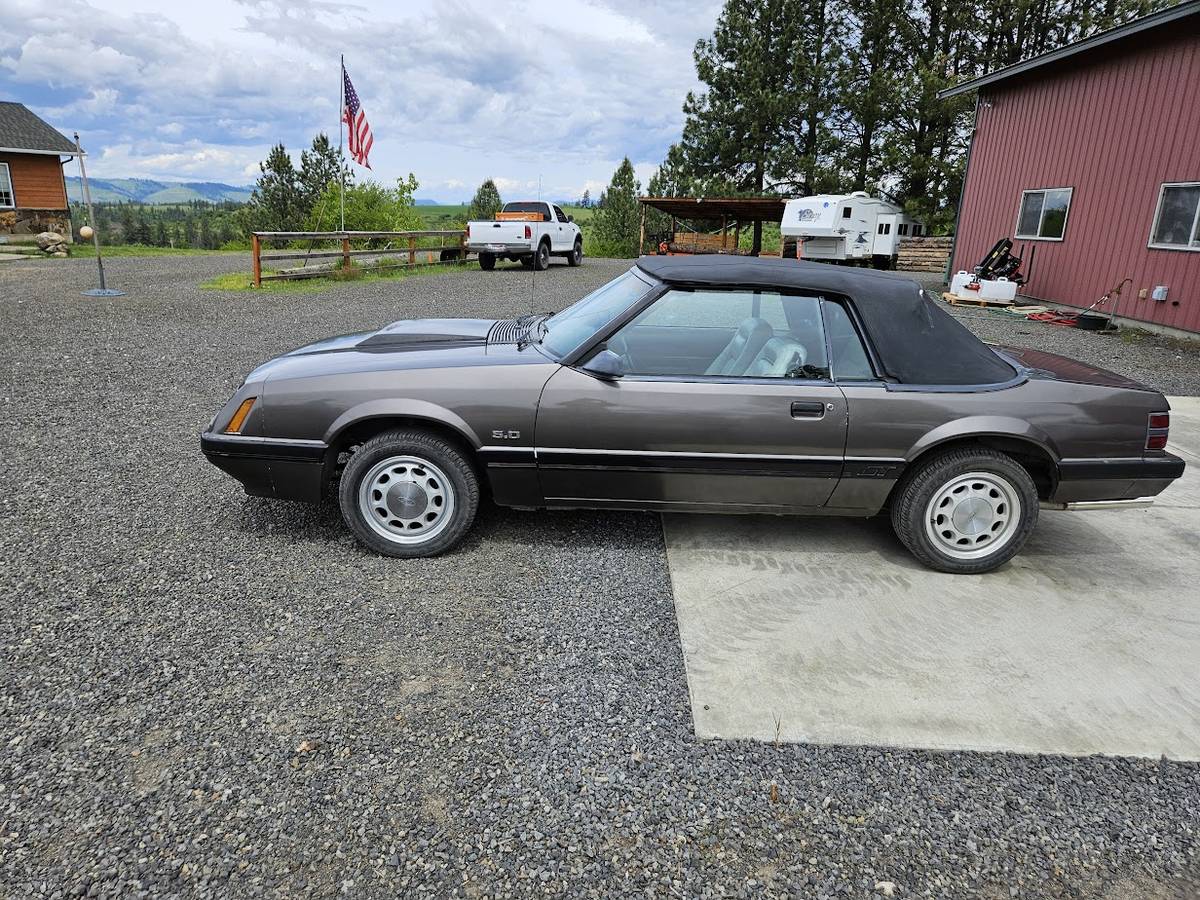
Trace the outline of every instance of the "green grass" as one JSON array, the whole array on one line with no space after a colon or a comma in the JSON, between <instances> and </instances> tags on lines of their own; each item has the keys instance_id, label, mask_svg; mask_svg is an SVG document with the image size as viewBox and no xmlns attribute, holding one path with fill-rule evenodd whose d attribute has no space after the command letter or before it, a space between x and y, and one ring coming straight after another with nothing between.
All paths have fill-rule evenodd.
<instances>
[{"instance_id":1,"label":"green grass","mask_svg":"<svg viewBox=\"0 0 1200 900\"><path fill-rule=\"evenodd\" d=\"M242 252L248 255L248 251L228 251L146 246L140 245L102 245L101 252L105 258L128 257L171 256ZM94 249L90 243L84 242L78 242L72 246L72 256L94 256Z\"/></svg>"},{"instance_id":2,"label":"green grass","mask_svg":"<svg viewBox=\"0 0 1200 900\"><path fill-rule=\"evenodd\" d=\"M322 293L340 283L348 282L359 283L443 273L460 268L465 264L453 263L439 263L410 267L403 265L361 266L353 265L349 271L335 270L327 276L290 280L264 281L260 288L253 288L252 274L248 272L238 272L219 275L200 284L199 288L228 291L246 291L293 294ZM272 273L265 269L263 275Z\"/></svg>"}]
</instances>

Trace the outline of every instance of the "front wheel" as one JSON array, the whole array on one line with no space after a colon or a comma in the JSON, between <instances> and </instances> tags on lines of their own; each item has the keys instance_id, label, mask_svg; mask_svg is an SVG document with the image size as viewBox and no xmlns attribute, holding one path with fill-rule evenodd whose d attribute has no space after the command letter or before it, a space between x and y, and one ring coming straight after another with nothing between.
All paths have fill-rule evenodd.
<instances>
[{"instance_id":1,"label":"front wheel","mask_svg":"<svg viewBox=\"0 0 1200 900\"><path fill-rule=\"evenodd\" d=\"M432 557L457 545L475 519L479 497L479 481L472 465L455 446L435 435L419 430L394 430L379 435L365 442L351 457L342 474L339 490L339 503L344 520L359 541L376 552L395 557Z\"/></svg>"},{"instance_id":2,"label":"front wheel","mask_svg":"<svg viewBox=\"0 0 1200 900\"><path fill-rule=\"evenodd\" d=\"M892 522L897 535L913 555L924 564L939 571L958 574L986 573L1004 564L1019 552L1038 522L1038 494L1030 474L1011 457L990 449L948 451L924 463L902 483L892 505Z\"/></svg>"},{"instance_id":3,"label":"front wheel","mask_svg":"<svg viewBox=\"0 0 1200 900\"><path fill-rule=\"evenodd\" d=\"M479 253L479 262L480 266L483 271L490 271L494 270L496 263L496 257L490 253Z\"/></svg>"},{"instance_id":4,"label":"front wheel","mask_svg":"<svg viewBox=\"0 0 1200 900\"><path fill-rule=\"evenodd\" d=\"M576 239L573 249L567 258L569 267L577 267L581 265L583 257L582 239Z\"/></svg>"}]
</instances>

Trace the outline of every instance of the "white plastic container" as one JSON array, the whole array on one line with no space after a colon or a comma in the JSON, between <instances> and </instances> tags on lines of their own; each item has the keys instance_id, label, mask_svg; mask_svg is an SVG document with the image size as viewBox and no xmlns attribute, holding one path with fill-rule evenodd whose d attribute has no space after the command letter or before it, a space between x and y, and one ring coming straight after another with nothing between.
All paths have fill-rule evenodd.
<instances>
[{"instance_id":1,"label":"white plastic container","mask_svg":"<svg viewBox=\"0 0 1200 900\"><path fill-rule=\"evenodd\" d=\"M950 293L957 295L962 295L966 285L972 281L974 277L972 273L965 271L960 271L952 277L950 288Z\"/></svg>"},{"instance_id":2,"label":"white plastic container","mask_svg":"<svg viewBox=\"0 0 1200 900\"><path fill-rule=\"evenodd\" d=\"M1012 302L1015 298L1017 286L1015 282L1011 282L1005 278L993 280L981 280L979 296L984 299Z\"/></svg>"}]
</instances>

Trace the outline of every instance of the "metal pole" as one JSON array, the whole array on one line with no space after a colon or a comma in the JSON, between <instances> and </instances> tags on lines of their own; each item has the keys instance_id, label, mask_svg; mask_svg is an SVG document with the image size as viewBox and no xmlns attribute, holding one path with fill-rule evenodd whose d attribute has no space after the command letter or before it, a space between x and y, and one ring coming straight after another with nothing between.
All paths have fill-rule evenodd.
<instances>
[{"instance_id":1,"label":"metal pole","mask_svg":"<svg viewBox=\"0 0 1200 900\"><path fill-rule=\"evenodd\" d=\"M343 153L343 130L345 106L345 82L344 55L340 59L339 96L339 173L340 223L340 230L345 232L345 211L344 207L345 167Z\"/></svg>"},{"instance_id":2,"label":"metal pole","mask_svg":"<svg viewBox=\"0 0 1200 900\"><path fill-rule=\"evenodd\" d=\"M94 211L84 161L84 153L81 146L79 134L75 131L74 136L81 177L81 184L85 202L88 210L89 223L93 232L92 238L95 250L99 276L99 288L83 292L86 296L124 296L124 292L107 288L100 246L98 224Z\"/></svg>"}]
</instances>

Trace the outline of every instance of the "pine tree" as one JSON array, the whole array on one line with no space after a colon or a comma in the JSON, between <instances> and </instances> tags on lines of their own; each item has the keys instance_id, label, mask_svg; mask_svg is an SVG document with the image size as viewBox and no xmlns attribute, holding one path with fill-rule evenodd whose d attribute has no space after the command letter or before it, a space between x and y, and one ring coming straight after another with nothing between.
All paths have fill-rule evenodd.
<instances>
[{"instance_id":1,"label":"pine tree","mask_svg":"<svg viewBox=\"0 0 1200 900\"><path fill-rule=\"evenodd\" d=\"M304 218L301 214L300 197L297 172L284 146L281 142L273 147L266 161L259 164L261 173L251 198L248 211L253 230L274 231L285 231L297 228Z\"/></svg>"},{"instance_id":2,"label":"pine tree","mask_svg":"<svg viewBox=\"0 0 1200 900\"><path fill-rule=\"evenodd\" d=\"M332 146L326 133L319 133L312 141L311 149L302 151L300 167L296 177L298 210L297 221L307 219L315 210L319 221L332 223L339 214L337 210L317 210L316 206L330 184L339 184L339 173L343 173L346 183L350 184L353 180L353 172L345 163L340 150Z\"/></svg>"},{"instance_id":3,"label":"pine tree","mask_svg":"<svg viewBox=\"0 0 1200 900\"><path fill-rule=\"evenodd\" d=\"M632 257L638 255L638 245L640 223L637 196L640 187L630 161L626 156L615 172L603 198L603 205L596 214L593 221L599 252L611 256Z\"/></svg>"},{"instance_id":4,"label":"pine tree","mask_svg":"<svg viewBox=\"0 0 1200 900\"><path fill-rule=\"evenodd\" d=\"M706 90L699 94L689 93L683 107L686 118L683 134L683 152L692 175L702 181L726 181L738 192L763 194L769 180L781 174L778 148L795 140L797 105L795 86L796 54L805 5L803 0L763 0L754 4L727 0L711 39L698 41L694 51L696 71ZM761 250L761 223L754 223L753 252Z\"/></svg>"},{"instance_id":5,"label":"pine tree","mask_svg":"<svg viewBox=\"0 0 1200 900\"><path fill-rule=\"evenodd\" d=\"M484 221L492 219L496 213L501 210L503 203L498 189L493 180L489 178L482 182L473 197L468 212L468 219L475 221Z\"/></svg>"},{"instance_id":6,"label":"pine tree","mask_svg":"<svg viewBox=\"0 0 1200 900\"><path fill-rule=\"evenodd\" d=\"M582 196L579 201L579 206L585 209L590 207L591 203L590 193L589 190L585 188Z\"/></svg>"}]
</instances>

